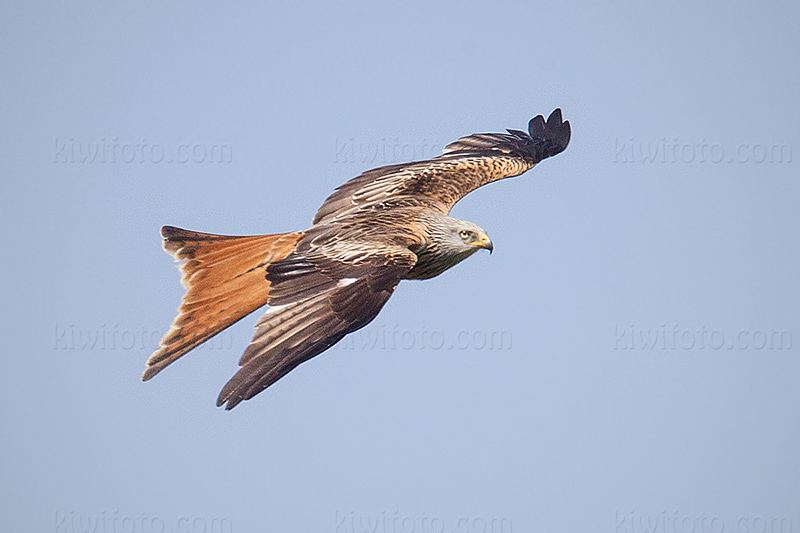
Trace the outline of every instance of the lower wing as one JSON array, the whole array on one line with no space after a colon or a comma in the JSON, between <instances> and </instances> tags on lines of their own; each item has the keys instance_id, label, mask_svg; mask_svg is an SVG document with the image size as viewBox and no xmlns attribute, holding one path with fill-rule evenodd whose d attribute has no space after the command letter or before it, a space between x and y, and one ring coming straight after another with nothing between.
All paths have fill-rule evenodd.
<instances>
[{"instance_id":1,"label":"lower wing","mask_svg":"<svg viewBox=\"0 0 800 533\"><path fill-rule=\"evenodd\" d=\"M407 249L375 249L370 252L370 260L356 265L349 265L330 255L317 255L310 258L292 255L269 266L267 270L267 279L271 284L270 308L259 320L250 344L240 359L240 369L223 388L217 400L218 407L225 404L227 410L261 392L300 364L323 352L349 333L361 328L373 320L391 295L404 274L412 268L417 257Z\"/></svg>"}]
</instances>

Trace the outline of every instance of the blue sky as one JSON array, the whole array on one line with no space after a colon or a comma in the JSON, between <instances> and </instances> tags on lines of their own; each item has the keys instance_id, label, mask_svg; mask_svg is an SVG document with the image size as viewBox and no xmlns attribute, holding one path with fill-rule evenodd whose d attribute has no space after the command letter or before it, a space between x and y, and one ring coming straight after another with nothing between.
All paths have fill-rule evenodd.
<instances>
[{"instance_id":1,"label":"blue sky","mask_svg":"<svg viewBox=\"0 0 800 533\"><path fill-rule=\"evenodd\" d=\"M2 289L5 344L0 368L3 529L10 531L331 531L548 531L784 531L800 529L800 255L797 238L800 196L799 3L785 0L564 3L271 4L201 1L135 3L88 1L4 3L0 6L0 155L0 219L6 229ZM430 282L403 282L374 323L229 413L213 406L218 392L235 370L257 317L251 316L147 383L139 382L146 358L172 319L182 293L174 263L160 248L159 226L169 224L215 233L260 234L304 229L332 188L371 167L426 156L466 133L524 128L530 118L560 107L573 126L568 150L521 177L482 188L458 203L452 214L485 227L496 245Z\"/></svg>"}]
</instances>

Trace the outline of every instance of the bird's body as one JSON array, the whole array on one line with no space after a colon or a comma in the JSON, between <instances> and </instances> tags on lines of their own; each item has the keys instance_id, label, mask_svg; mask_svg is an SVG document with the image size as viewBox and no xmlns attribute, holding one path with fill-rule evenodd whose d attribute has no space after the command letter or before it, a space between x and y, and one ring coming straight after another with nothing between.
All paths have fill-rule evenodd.
<instances>
[{"instance_id":1,"label":"bird's body","mask_svg":"<svg viewBox=\"0 0 800 533\"><path fill-rule=\"evenodd\" d=\"M451 208L463 195L489 182L521 174L545 158L564 151L570 139L570 126L556 109L545 122L541 115L530 120L529 133L512 130L507 134L474 134L448 145L441 156L429 160L372 169L340 186L321 206L308 230L274 235L235 237L199 233L168 226L162 228L165 250L181 263L182 281L187 290L171 329L161 341L161 348L149 357L143 379L147 380L194 347L260 307L270 306L256 324L256 331L240 362L240 369L224 387L216 403L229 409L266 388L298 365L325 350L345 336L372 321L402 279L428 279L438 275L481 249L493 250L492 242L479 226L447 216Z\"/></svg>"}]
</instances>

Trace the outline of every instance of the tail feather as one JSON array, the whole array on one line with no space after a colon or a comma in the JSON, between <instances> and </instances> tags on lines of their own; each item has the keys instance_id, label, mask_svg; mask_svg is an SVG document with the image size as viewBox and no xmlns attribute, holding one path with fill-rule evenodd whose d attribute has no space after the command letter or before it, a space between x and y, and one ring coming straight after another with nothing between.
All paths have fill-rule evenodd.
<instances>
[{"instance_id":1,"label":"tail feather","mask_svg":"<svg viewBox=\"0 0 800 533\"><path fill-rule=\"evenodd\" d=\"M160 348L151 355L142 377L145 382L190 350L265 304L269 298L270 284L265 278L266 266L287 256L304 234L297 232L269 235L237 237L201 233L164 225L161 231L164 250L178 260L184 260L179 266L182 274L181 283L186 289L176 318L160 343Z\"/></svg>"}]
</instances>

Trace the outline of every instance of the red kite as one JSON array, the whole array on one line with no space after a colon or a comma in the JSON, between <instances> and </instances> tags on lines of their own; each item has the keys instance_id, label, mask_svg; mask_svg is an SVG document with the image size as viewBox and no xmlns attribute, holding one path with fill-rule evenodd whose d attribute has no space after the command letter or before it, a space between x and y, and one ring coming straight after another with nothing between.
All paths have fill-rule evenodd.
<instances>
[{"instance_id":1,"label":"red kite","mask_svg":"<svg viewBox=\"0 0 800 533\"><path fill-rule=\"evenodd\" d=\"M300 364L321 353L348 334L368 325L376 316L402 279L431 279L483 248L492 251L492 241L478 225L447 216L453 205L470 191L493 181L522 174L542 160L565 150L572 135L569 122L562 121L561 109L554 110L546 121L540 114L530 121L527 132L515 130L497 134L473 134L448 145L440 156L428 160L387 166L370 170L340 186L321 206L308 230L287 233L244 237L207 234L166 226L161 229L164 250L181 262L182 284L186 289L176 318L149 360L142 379L148 380L190 350L262 306L269 306L256 325L256 330L239 363L241 367L220 392L216 405L229 409L259 393Z\"/></svg>"}]
</instances>

